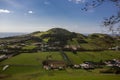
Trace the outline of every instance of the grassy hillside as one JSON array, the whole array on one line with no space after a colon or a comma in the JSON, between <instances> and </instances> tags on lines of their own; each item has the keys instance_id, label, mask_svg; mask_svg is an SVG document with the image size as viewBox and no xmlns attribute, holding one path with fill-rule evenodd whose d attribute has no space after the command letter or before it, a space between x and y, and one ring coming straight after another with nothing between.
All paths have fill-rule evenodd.
<instances>
[{"instance_id":1,"label":"grassy hillside","mask_svg":"<svg viewBox=\"0 0 120 80\"><path fill-rule=\"evenodd\" d=\"M36 53L23 53L17 56L11 58L4 61L0 62L1 66L3 64L19 64L28 65L32 65L36 66L41 65L41 62L46 59L47 56L52 56L51 59L59 60L63 60L61 56L60 52L40 52ZM74 64L75 63L79 64L83 62L84 61L88 61L86 60L90 61L94 61L97 62L101 60L107 60L117 58L115 59L120 59L120 52L118 51L103 51L99 52L77 52L77 54L73 54L72 52L65 52L71 60L71 62L72 60Z\"/></svg>"},{"instance_id":2,"label":"grassy hillside","mask_svg":"<svg viewBox=\"0 0 120 80\"><path fill-rule=\"evenodd\" d=\"M78 53L73 55L73 53L71 52L67 52L68 57L69 57L74 64L79 64L84 62L82 61L90 61L99 62L101 60L105 61L106 60L115 59L113 58L118 59L120 59L120 52L118 51L119 52L115 51L117 52L111 51L103 51L99 52L78 52Z\"/></svg>"},{"instance_id":3,"label":"grassy hillside","mask_svg":"<svg viewBox=\"0 0 120 80\"><path fill-rule=\"evenodd\" d=\"M0 62L0 65L11 64L11 65L7 70L3 71L2 72L2 67L4 66L0 66L0 77L3 76L1 79L2 80L34 80L66 80L74 80L72 79L81 80L113 80L118 80L120 79L119 75L109 74L103 74L99 73L100 69L97 69L88 71L80 69L76 70L68 68L66 70L60 71L53 70L47 71L42 68L42 61L46 59L46 57L51 55L52 56L51 59L59 60L63 60L59 52L40 52L38 53L24 53L19 55L6 60L2 62ZM103 51L101 52L78 52L78 54L74 54L70 52L65 52L68 56L71 61L75 64L79 64L83 62L84 61L96 61L96 62L102 59L102 60L115 59L113 58L120 59L120 52L108 51Z\"/></svg>"},{"instance_id":4,"label":"grassy hillside","mask_svg":"<svg viewBox=\"0 0 120 80\"><path fill-rule=\"evenodd\" d=\"M90 34L87 36L84 35L79 33L71 32L67 30L59 28L54 28L52 29L51 29L45 32L39 32L33 35L34 36L39 37L45 42L51 44L55 44L55 42L59 42L58 46L59 44L59 46L63 45L61 46L70 45L77 46L75 45L79 46L78 45L85 50L100 50L107 49L113 47L117 46L115 45L117 44L119 47L120 45L119 43L120 41L115 40L117 39L109 35L105 34L96 33ZM119 42L117 43L115 42Z\"/></svg>"},{"instance_id":5,"label":"grassy hillside","mask_svg":"<svg viewBox=\"0 0 120 80\"><path fill-rule=\"evenodd\" d=\"M48 44L49 46L56 47L60 47L64 48L67 45L77 47L75 46L80 46L81 49L79 50L105 50L109 48L115 47L116 46L120 46L120 39L118 39L109 35L105 34L96 33L90 34L87 36L84 35L79 33L71 32L65 29L59 28L53 28L49 30L44 32L39 32L41 31L34 32L30 34L19 36L6 38L0 39L0 43L4 42L2 43L6 44L12 43L12 45L16 43L16 44L19 43L17 44L21 43L19 44L23 43L28 45L26 46L32 45L32 43L39 43L39 42L44 44Z\"/></svg>"},{"instance_id":6,"label":"grassy hillside","mask_svg":"<svg viewBox=\"0 0 120 80\"><path fill-rule=\"evenodd\" d=\"M46 59L46 57L51 55L52 57L52 59L58 60L62 60L61 56L60 56L59 52L41 52L39 53L23 53L10 59L8 59L2 62L0 62L0 64L17 64L30 65L41 65L41 62Z\"/></svg>"}]
</instances>

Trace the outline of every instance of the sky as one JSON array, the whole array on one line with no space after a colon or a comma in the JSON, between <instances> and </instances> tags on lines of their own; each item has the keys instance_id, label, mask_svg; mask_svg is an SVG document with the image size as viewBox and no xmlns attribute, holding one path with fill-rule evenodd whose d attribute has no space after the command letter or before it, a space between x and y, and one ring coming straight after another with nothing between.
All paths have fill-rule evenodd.
<instances>
[{"instance_id":1,"label":"sky","mask_svg":"<svg viewBox=\"0 0 120 80\"><path fill-rule=\"evenodd\" d=\"M0 32L28 32L41 31L45 31L52 28L64 28L69 30L73 32L86 33L100 33L102 29L101 28L101 24L102 20L106 17L108 17L116 12L117 10L113 5L108 2L105 3L98 7L94 9L91 9L87 11L82 11L81 8L83 8L86 2L92 0L0 0Z\"/></svg>"}]
</instances>

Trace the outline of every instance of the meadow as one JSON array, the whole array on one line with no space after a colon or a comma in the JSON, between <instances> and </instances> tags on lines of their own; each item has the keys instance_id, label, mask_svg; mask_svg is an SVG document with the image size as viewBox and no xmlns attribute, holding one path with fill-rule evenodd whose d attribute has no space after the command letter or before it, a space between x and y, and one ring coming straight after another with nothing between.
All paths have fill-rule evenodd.
<instances>
[{"instance_id":1,"label":"meadow","mask_svg":"<svg viewBox=\"0 0 120 80\"><path fill-rule=\"evenodd\" d=\"M42 66L42 61L46 59L47 57L47 56L51 55L52 56L51 58L55 60L63 60L63 58L61 56L60 52L40 52L36 53L23 53L14 57L8 59L4 61L0 62L0 80L74 80L72 79L79 80L118 80L120 79L120 75L112 74L103 74L98 72L102 69L97 68L99 69L90 70L76 69L67 68L66 70L50 70L48 71L43 69ZM99 52L79 52L76 54L71 53L73 52L65 52L68 56L71 61L75 64L79 64L83 62L84 61L93 61L97 62L101 60L105 60L112 59L120 59L120 52L118 51L103 51ZM7 64L11 65L4 71L2 71L3 65L7 65Z\"/></svg>"}]
</instances>

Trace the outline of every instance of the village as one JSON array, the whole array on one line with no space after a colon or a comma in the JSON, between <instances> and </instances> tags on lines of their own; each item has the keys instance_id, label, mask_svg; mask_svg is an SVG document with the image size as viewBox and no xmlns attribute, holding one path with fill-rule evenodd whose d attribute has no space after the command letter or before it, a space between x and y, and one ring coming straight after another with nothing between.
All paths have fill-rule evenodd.
<instances>
[{"instance_id":1,"label":"village","mask_svg":"<svg viewBox=\"0 0 120 80\"><path fill-rule=\"evenodd\" d=\"M107 60L99 62L89 61L82 61L84 62L80 64L76 64L72 63L72 62L64 51L71 51L74 55L78 53L76 52L79 52L80 48L80 46L69 45L63 46L65 47L61 49L61 47L59 46L51 46L48 44L47 44L40 42L30 43L26 43L24 42L28 40L31 38L27 38L27 39L17 41L13 42L15 41L5 42L0 44L1 49L0 52L3 55L0 55L0 61L4 61L5 60L13 57L18 55L22 53L27 53L42 52L46 52L59 51L63 59L63 61L59 60L54 60L51 55L46 56L46 60L43 60L41 64L42 64L44 69L47 70L65 70L67 68L77 69L81 69L90 70L98 68L102 68L106 66L108 66L109 67L114 69L113 71L110 71L112 73L116 73L116 74L120 73L120 61L119 59L115 59ZM8 65L4 65L3 70L6 70L4 69L5 67L8 68L5 66L10 66L9 63ZM58 43L60 42L55 42L55 43L54 45L60 44ZM103 71L103 73L108 73L106 72L108 71ZM119 68L117 70L115 69L113 68L117 68L115 67ZM34 39L33 37L32 39ZM109 74L109 70L108 72Z\"/></svg>"},{"instance_id":2,"label":"village","mask_svg":"<svg viewBox=\"0 0 120 80\"><path fill-rule=\"evenodd\" d=\"M83 63L81 64L76 64L72 63L72 62L64 51L69 51L73 53L73 54L77 54L77 52L82 51L84 51L80 45L65 45L61 47L61 42L58 41L52 42L52 46L49 42L49 44L44 42L39 38L34 36L30 36L26 35L28 36L20 37L20 39L15 40L14 38L8 41L4 41L4 38L3 40L0 44L0 61L3 61L10 58L18 55L22 53L27 53L42 52L46 52L59 51L63 59L63 61L55 60L50 58L50 56L47 56L46 60L45 60L41 63L46 70L55 69L62 70L63 68L63 70L67 68L68 67L75 69L83 69L88 70L90 69L101 68L105 66L113 67L117 67L120 68L120 60L118 59L114 59L102 61L101 59L101 62L87 61L83 61ZM119 47L115 48L111 48L111 50L119 50ZM102 51L100 50L91 50L94 51ZM32 43L30 42L32 39ZM110 50L110 48L107 49Z\"/></svg>"}]
</instances>

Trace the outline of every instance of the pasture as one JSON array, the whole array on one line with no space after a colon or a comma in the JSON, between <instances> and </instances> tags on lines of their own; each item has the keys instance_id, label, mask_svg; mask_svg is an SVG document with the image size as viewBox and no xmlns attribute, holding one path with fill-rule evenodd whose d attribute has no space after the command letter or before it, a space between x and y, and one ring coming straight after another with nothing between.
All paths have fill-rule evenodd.
<instances>
[{"instance_id":1,"label":"pasture","mask_svg":"<svg viewBox=\"0 0 120 80\"><path fill-rule=\"evenodd\" d=\"M87 70L79 69L74 69L68 68L65 70L52 70L48 71L43 69L42 66L42 61L46 59L48 56L52 56L49 58L56 60L63 60L59 52L39 52L37 53L23 53L14 57L8 59L4 61L0 62L0 80L74 80L72 79L79 80L118 80L120 79L120 75L110 74L103 74L98 72L102 69ZM74 54L70 52L65 52L68 56L71 61L75 64L79 64L83 62L84 61L96 61L112 59L117 58L115 59L120 59L120 52L110 51L102 51L100 52L79 52L76 54ZM3 66L9 64L10 66L4 71L2 71Z\"/></svg>"}]
</instances>

